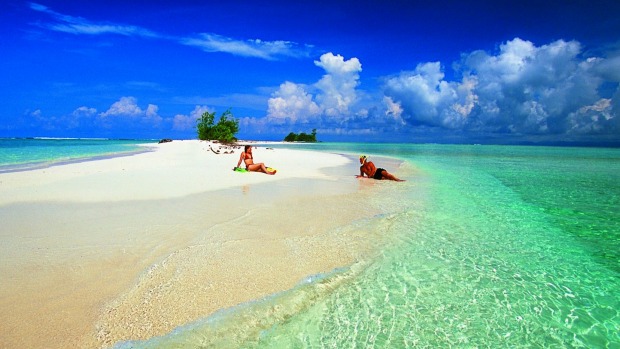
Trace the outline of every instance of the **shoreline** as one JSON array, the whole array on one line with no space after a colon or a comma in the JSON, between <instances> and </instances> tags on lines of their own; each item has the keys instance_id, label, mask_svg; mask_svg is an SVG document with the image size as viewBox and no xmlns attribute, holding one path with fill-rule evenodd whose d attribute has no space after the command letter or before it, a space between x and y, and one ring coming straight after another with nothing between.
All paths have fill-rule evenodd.
<instances>
[{"instance_id":1,"label":"shoreline","mask_svg":"<svg viewBox=\"0 0 620 349\"><path fill-rule=\"evenodd\" d=\"M135 150L122 153L118 153L103 155L99 155L69 159L50 161L43 161L22 163L18 164L0 165L0 174L6 173L23 172L38 170L40 170L53 167L93 161L97 161L121 157L132 156L148 152L155 151L150 149L144 149L142 150Z\"/></svg>"},{"instance_id":2,"label":"shoreline","mask_svg":"<svg viewBox=\"0 0 620 349\"><path fill-rule=\"evenodd\" d=\"M337 227L373 214L372 208L364 207L362 198L370 187L354 178L356 165L342 155L302 150L258 148L256 160L278 168L278 175L232 172L239 154L215 154L204 149L208 143L195 141L175 141L157 146L157 151L122 157L76 163L25 172L0 174L0 215L7 228L0 274L11 286L4 289L1 299L6 318L2 320L2 347L106 347L122 341L144 339L166 334L175 328L223 309L289 289L310 275L327 272L359 260L371 247L353 233L348 238L332 233Z\"/></svg>"}]
</instances>

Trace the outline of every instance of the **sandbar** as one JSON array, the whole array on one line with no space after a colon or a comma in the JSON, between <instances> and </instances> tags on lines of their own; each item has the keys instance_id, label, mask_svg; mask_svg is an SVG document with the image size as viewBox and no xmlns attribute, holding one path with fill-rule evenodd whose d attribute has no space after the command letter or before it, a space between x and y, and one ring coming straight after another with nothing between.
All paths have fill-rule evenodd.
<instances>
[{"instance_id":1,"label":"sandbar","mask_svg":"<svg viewBox=\"0 0 620 349\"><path fill-rule=\"evenodd\" d=\"M106 348L122 341L146 339L167 334L177 327L208 316L214 312L291 288L309 275L326 273L364 258L374 246L368 246L365 230L341 232L337 228L376 213L366 200L374 189L371 181L360 181L355 178L359 165L349 157L329 153L258 146L254 152L255 160L277 169L277 175L232 172L242 150L221 148L219 155L213 152L219 145L201 141L175 141L151 146L154 151L127 156L66 164L27 171L0 173L0 219L3 223L1 233L0 262L0 348Z\"/></svg>"}]
</instances>

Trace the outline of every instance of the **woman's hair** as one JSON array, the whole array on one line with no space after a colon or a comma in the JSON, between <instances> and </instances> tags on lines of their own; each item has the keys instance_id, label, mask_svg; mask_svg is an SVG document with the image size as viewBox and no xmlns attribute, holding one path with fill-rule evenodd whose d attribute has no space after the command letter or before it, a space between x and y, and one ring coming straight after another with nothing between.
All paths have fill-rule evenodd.
<instances>
[{"instance_id":1,"label":"woman's hair","mask_svg":"<svg viewBox=\"0 0 620 349\"><path fill-rule=\"evenodd\" d=\"M244 151L247 152L249 148L250 150L251 146L252 145L245 145L244 147Z\"/></svg>"}]
</instances>

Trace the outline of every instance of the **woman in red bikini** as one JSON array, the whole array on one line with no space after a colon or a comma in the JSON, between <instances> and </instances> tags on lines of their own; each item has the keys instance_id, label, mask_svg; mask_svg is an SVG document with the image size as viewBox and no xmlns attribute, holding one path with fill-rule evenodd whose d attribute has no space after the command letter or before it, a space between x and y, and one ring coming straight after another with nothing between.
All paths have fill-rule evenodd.
<instances>
[{"instance_id":1,"label":"woman in red bikini","mask_svg":"<svg viewBox=\"0 0 620 349\"><path fill-rule=\"evenodd\" d=\"M250 171L259 172L263 172L270 175L276 175L276 170L269 171L266 166L262 163L254 163L253 159L252 148L250 145L245 145L244 150L241 154L237 166L232 170L235 170L240 165L243 160L244 164L245 162L246 170Z\"/></svg>"}]
</instances>

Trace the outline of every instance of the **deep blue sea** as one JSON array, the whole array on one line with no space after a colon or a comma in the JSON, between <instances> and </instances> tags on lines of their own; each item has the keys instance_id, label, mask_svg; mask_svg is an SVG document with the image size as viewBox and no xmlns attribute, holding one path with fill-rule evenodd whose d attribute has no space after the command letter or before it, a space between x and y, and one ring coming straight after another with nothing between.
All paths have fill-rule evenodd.
<instances>
[{"instance_id":1,"label":"deep blue sea","mask_svg":"<svg viewBox=\"0 0 620 349\"><path fill-rule=\"evenodd\" d=\"M178 329L167 335L145 341L117 343L117 348L371 348L620 348L620 149L523 146L320 143L282 146L357 155L363 153L374 159L393 157L401 162L400 167L387 169L408 182L382 185L373 203L382 212L362 223L388 240L380 252L369 259L324 275L311 276L294 289L224 311ZM0 153L12 152L1 142ZM360 228L354 222L341 230Z\"/></svg>"}]
</instances>

